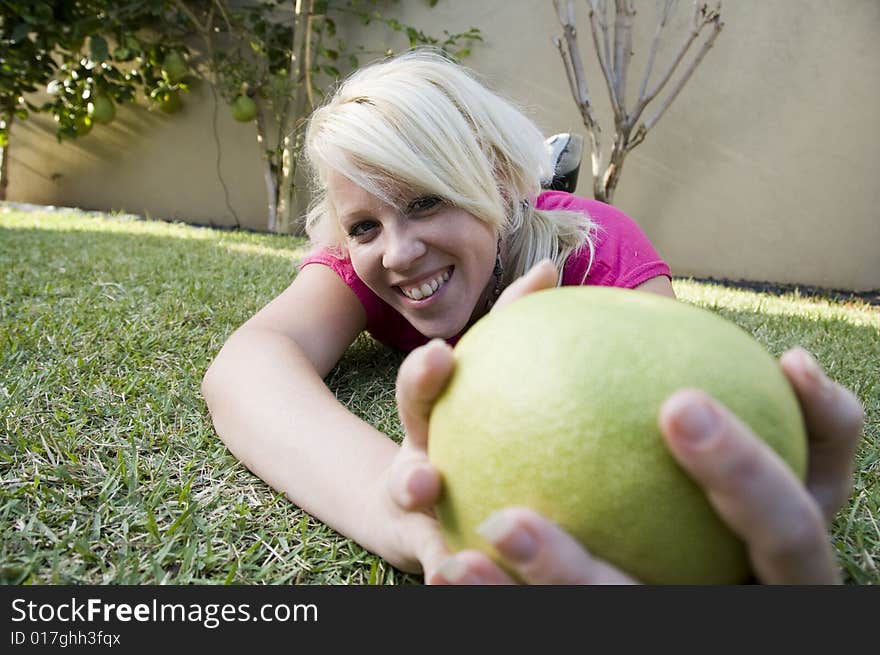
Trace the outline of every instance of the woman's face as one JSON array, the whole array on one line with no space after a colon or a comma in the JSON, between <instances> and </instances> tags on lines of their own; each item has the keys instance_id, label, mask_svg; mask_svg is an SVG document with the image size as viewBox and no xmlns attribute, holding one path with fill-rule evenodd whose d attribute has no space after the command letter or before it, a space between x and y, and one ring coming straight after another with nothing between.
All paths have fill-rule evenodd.
<instances>
[{"instance_id":1,"label":"woman's face","mask_svg":"<svg viewBox=\"0 0 880 655\"><path fill-rule=\"evenodd\" d=\"M371 290L402 315L420 332L428 337L449 338L459 333L484 310L488 292L494 287L493 271L496 255L497 239L494 228L465 211L448 205L435 196L416 196L407 199L403 211L391 206L333 170L328 178L328 197L336 210L355 272Z\"/></svg>"}]
</instances>

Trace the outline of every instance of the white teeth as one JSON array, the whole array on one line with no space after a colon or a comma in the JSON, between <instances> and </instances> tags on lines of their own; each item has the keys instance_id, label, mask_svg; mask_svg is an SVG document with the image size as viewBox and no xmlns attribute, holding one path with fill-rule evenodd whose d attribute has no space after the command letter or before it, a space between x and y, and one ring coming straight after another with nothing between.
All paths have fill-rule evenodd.
<instances>
[{"instance_id":1,"label":"white teeth","mask_svg":"<svg viewBox=\"0 0 880 655\"><path fill-rule=\"evenodd\" d=\"M431 296L449 279L450 275L448 269L440 276L422 284L420 286L407 289L401 287L401 291L408 297L415 300L420 300Z\"/></svg>"}]
</instances>

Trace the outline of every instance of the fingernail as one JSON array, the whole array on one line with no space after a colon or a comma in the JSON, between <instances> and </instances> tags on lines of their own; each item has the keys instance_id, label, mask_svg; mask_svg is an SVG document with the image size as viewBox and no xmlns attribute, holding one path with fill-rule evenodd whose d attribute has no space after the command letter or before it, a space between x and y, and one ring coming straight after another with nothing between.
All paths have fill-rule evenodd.
<instances>
[{"instance_id":1,"label":"fingernail","mask_svg":"<svg viewBox=\"0 0 880 655\"><path fill-rule=\"evenodd\" d=\"M432 353L435 351L440 351L445 350L449 347L444 340L440 338L433 338L426 344L425 349L427 353Z\"/></svg>"},{"instance_id":2,"label":"fingernail","mask_svg":"<svg viewBox=\"0 0 880 655\"><path fill-rule=\"evenodd\" d=\"M443 576L449 582L455 584L459 584L463 582L468 572L467 567L454 556L450 556L443 560L438 567L437 572Z\"/></svg>"},{"instance_id":3,"label":"fingernail","mask_svg":"<svg viewBox=\"0 0 880 655\"><path fill-rule=\"evenodd\" d=\"M445 351L450 349L443 339L438 338L434 338L421 347L422 354L421 359L420 374L420 379L424 380L426 376L430 376L434 370L444 362L448 357Z\"/></svg>"},{"instance_id":4,"label":"fingernail","mask_svg":"<svg viewBox=\"0 0 880 655\"><path fill-rule=\"evenodd\" d=\"M419 467L411 472L405 486L404 493L410 506L414 505L417 498L424 499L433 489L435 483L433 470L430 470L424 467Z\"/></svg>"},{"instance_id":5,"label":"fingernail","mask_svg":"<svg viewBox=\"0 0 880 655\"><path fill-rule=\"evenodd\" d=\"M682 404L674 409L674 424L680 436L691 446L706 446L715 435L718 422L716 411L704 401L691 399L682 401Z\"/></svg>"},{"instance_id":6,"label":"fingernail","mask_svg":"<svg viewBox=\"0 0 880 655\"><path fill-rule=\"evenodd\" d=\"M519 525L507 514L503 512L495 512L476 528L477 532L493 545L505 558L518 562L526 562L532 559L537 555L538 543L528 530Z\"/></svg>"}]
</instances>

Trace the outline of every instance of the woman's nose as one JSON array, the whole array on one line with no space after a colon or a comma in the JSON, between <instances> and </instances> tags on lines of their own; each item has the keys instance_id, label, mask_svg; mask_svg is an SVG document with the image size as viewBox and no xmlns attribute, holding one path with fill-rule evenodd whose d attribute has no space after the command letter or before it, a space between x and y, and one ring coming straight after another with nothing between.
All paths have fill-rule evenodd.
<instances>
[{"instance_id":1,"label":"woman's nose","mask_svg":"<svg viewBox=\"0 0 880 655\"><path fill-rule=\"evenodd\" d=\"M425 254L427 248L424 242L418 235L416 230L405 227L389 226L385 231L385 247L382 259L383 267L389 270L406 271L421 257Z\"/></svg>"}]
</instances>

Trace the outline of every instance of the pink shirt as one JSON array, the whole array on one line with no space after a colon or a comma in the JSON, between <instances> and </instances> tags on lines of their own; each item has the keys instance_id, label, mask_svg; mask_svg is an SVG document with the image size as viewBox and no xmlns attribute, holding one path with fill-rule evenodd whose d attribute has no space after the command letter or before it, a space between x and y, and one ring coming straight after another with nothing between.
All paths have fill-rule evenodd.
<instances>
[{"instance_id":1,"label":"pink shirt","mask_svg":"<svg viewBox=\"0 0 880 655\"><path fill-rule=\"evenodd\" d=\"M598 232L594 237L595 253L593 263L584 279L590 259L589 247L584 247L570 256L563 270L562 286L593 285L633 288L654 277L664 275L671 278L670 268L660 257L635 221L611 205L559 191L545 191L537 198L536 208L547 210L561 209L586 213L598 225ZM367 320L366 329L375 339L388 346L407 352L426 343L428 339L416 330L411 324L367 287L355 272L349 258L340 258L325 249L319 249L307 256L300 265L321 264L328 266L353 290L365 309ZM459 335L448 340L453 345L458 339Z\"/></svg>"}]
</instances>

